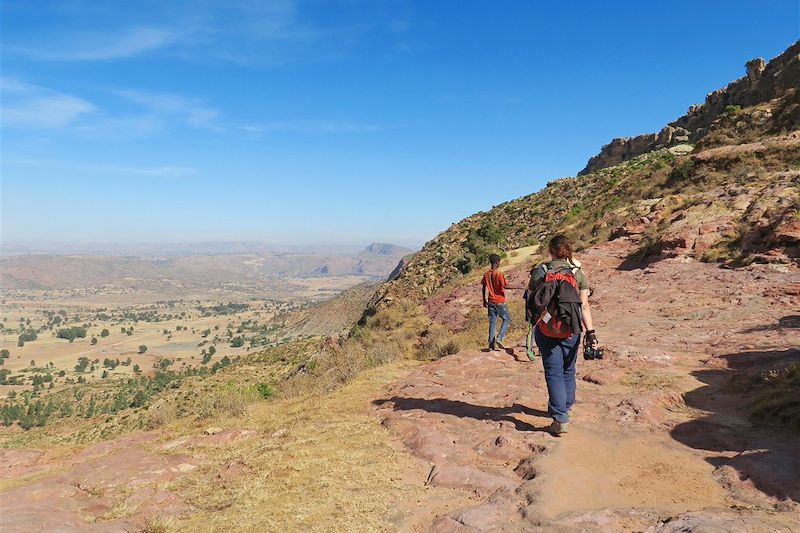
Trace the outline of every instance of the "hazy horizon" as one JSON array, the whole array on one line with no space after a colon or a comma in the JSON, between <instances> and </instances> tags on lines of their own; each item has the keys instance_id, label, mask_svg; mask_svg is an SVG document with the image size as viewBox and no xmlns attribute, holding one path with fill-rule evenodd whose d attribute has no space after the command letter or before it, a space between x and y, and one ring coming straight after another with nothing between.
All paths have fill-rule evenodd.
<instances>
[{"instance_id":1,"label":"hazy horizon","mask_svg":"<svg viewBox=\"0 0 800 533\"><path fill-rule=\"evenodd\" d=\"M361 243L288 243L284 242L221 240L216 241L199 240L195 241L74 241L3 242L0 248L0 255L5 256L30 254L57 255L75 254L80 255L129 255L133 256L210 254L285 253L302 253L344 255L355 255L373 244L388 244L412 251L419 249L422 245L405 245L380 241Z\"/></svg>"}]
</instances>

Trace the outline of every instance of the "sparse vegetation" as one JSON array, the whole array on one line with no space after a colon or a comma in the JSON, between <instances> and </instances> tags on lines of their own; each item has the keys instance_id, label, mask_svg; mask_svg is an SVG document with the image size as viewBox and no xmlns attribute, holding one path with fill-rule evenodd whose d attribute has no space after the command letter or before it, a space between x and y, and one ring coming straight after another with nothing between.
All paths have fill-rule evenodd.
<instances>
[{"instance_id":1,"label":"sparse vegetation","mask_svg":"<svg viewBox=\"0 0 800 533\"><path fill-rule=\"evenodd\" d=\"M800 431L800 363L791 363L785 367L772 370L761 375L756 385L757 391L756 399L752 408L752 415L755 420L766 422Z\"/></svg>"},{"instance_id":2,"label":"sparse vegetation","mask_svg":"<svg viewBox=\"0 0 800 533\"><path fill-rule=\"evenodd\" d=\"M739 114L742 110L742 106L740 105L731 105L733 104L725 106L725 111L726 115L730 116L734 116Z\"/></svg>"},{"instance_id":3,"label":"sparse vegetation","mask_svg":"<svg viewBox=\"0 0 800 533\"><path fill-rule=\"evenodd\" d=\"M692 159L688 159L673 168L669 175L668 184L673 185L687 181L693 174L695 164Z\"/></svg>"},{"instance_id":4,"label":"sparse vegetation","mask_svg":"<svg viewBox=\"0 0 800 533\"><path fill-rule=\"evenodd\" d=\"M57 333L57 337L62 339L66 339L70 342L74 342L75 338L85 338L87 334L87 331L85 327L74 326L67 328L59 329Z\"/></svg>"}]
</instances>

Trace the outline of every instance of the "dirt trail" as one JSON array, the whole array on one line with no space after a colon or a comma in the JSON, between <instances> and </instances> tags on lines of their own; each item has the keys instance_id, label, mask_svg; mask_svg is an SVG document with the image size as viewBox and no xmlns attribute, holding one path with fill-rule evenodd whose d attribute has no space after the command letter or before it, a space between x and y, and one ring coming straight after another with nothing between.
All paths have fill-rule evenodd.
<instances>
[{"instance_id":1,"label":"dirt trail","mask_svg":"<svg viewBox=\"0 0 800 533\"><path fill-rule=\"evenodd\" d=\"M642 507L663 509L674 513L725 505L725 494L721 486L712 479L713 467L696 454L664 441L663 437L638 432L628 437L620 435L618 431L596 431L592 424L583 424L577 416L574 428L566 438L561 439L552 454L542 458L540 468L548 474L542 486L540 503L543 514L550 519L572 511L578 506L582 509L593 510L622 507Z\"/></svg>"},{"instance_id":2,"label":"dirt trail","mask_svg":"<svg viewBox=\"0 0 800 533\"><path fill-rule=\"evenodd\" d=\"M714 530L791 530L796 528L800 495L800 463L796 451L797 433L756 425L749 419L749 388L732 386L733 370L757 375L760 370L800 360L800 332L794 319L800 312L798 275L765 266L733 271L676 257L638 270L619 269L631 246L622 239L587 251L581 257L593 286L593 309L601 342L607 349L606 360L578 362L578 397L569 434L557 438L547 433L546 390L540 361L528 363L517 342L516 353L466 351L428 364L394 385L376 403L383 425L400 438L410 451L430 467L427 484L461 490L472 499L467 505L454 506L423 525L412 516L403 525L404 529L444 531L509 531L534 529L597 530L679 530L684 527ZM463 307L463 297L448 299Z\"/></svg>"}]
</instances>

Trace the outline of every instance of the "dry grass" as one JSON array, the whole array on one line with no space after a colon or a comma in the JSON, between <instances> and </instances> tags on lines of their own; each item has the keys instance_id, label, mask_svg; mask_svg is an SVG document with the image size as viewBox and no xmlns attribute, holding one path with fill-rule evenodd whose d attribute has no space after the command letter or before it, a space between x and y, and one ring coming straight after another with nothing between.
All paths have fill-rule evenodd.
<instances>
[{"instance_id":1,"label":"dry grass","mask_svg":"<svg viewBox=\"0 0 800 533\"><path fill-rule=\"evenodd\" d=\"M790 428L796 431L800 431L800 364L794 363L780 369L774 369L764 373L757 382L757 393L756 400L752 408L752 415L755 420L766 422Z\"/></svg>"},{"instance_id":2,"label":"dry grass","mask_svg":"<svg viewBox=\"0 0 800 533\"><path fill-rule=\"evenodd\" d=\"M418 337L418 332L423 329L422 324L426 321L420 305L401 300L391 307L385 308L367 319L366 324L355 328L349 338L336 344L326 346L315 353L290 377L277 385L277 397L284 399L294 398L304 395L330 392L347 383L357 376L362 371L413 356Z\"/></svg>"},{"instance_id":3,"label":"dry grass","mask_svg":"<svg viewBox=\"0 0 800 533\"><path fill-rule=\"evenodd\" d=\"M148 429L155 429L173 423L177 418L177 407L174 402L159 400L149 406L145 414L144 426Z\"/></svg>"},{"instance_id":4,"label":"dry grass","mask_svg":"<svg viewBox=\"0 0 800 533\"><path fill-rule=\"evenodd\" d=\"M651 390L657 390L674 389L676 384L676 376L669 374L646 372L636 370L626 374L621 380L621 384L638 389Z\"/></svg>"},{"instance_id":5,"label":"dry grass","mask_svg":"<svg viewBox=\"0 0 800 533\"><path fill-rule=\"evenodd\" d=\"M252 386L239 384L233 381L230 381L222 386L211 390L200 399L198 413L200 418L207 419L214 417L226 419L230 417L241 417L247 412L247 406L259 399L258 395Z\"/></svg>"},{"instance_id":6,"label":"dry grass","mask_svg":"<svg viewBox=\"0 0 800 533\"><path fill-rule=\"evenodd\" d=\"M480 307L472 311L469 315L466 329L453 336L454 341L463 349L479 349L486 348L488 341L488 320L486 310ZM508 301L509 314L511 321L506 337L511 341L522 339L527 335L527 324L525 320L525 304L521 298L513 298ZM500 321L498 320L497 328L499 332Z\"/></svg>"},{"instance_id":7,"label":"dry grass","mask_svg":"<svg viewBox=\"0 0 800 533\"><path fill-rule=\"evenodd\" d=\"M141 525L133 531L136 533L166 533L173 529L173 522L174 521L155 516L153 517L147 517Z\"/></svg>"},{"instance_id":8,"label":"dry grass","mask_svg":"<svg viewBox=\"0 0 800 533\"><path fill-rule=\"evenodd\" d=\"M424 497L422 484L403 483L403 472L408 472L410 457L395 445L370 412L370 402L373 394L417 364L411 361L403 361L364 372L345 386L328 395L308 395L293 399L258 403L251 409L250 426L258 430L261 436L224 448L209 450L211 464L224 465L236 460L247 464L248 473L223 484L209 484L208 479L219 467L205 467L173 487L198 508L197 512L177 526L182 531L386 531L396 529L391 522L393 511L392 502L411 501Z\"/></svg>"}]
</instances>

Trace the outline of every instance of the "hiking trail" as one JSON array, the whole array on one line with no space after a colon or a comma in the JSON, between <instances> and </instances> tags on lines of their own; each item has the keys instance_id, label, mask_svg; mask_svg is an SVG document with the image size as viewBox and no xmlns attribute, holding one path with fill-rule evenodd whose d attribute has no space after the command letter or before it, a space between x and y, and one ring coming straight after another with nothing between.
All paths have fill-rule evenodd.
<instances>
[{"instance_id":1,"label":"hiking trail","mask_svg":"<svg viewBox=\"0 0 800 533\"><path fill-rule=\"evenodd\" d=\"M422 366L392 386L374 402L382 423L429 469L426 485L452 489L449 502L437 501L437 494L408 514L400 529L445 531L484 531L541 528L678 531L687 524L719 530L790 530L797 526L800 473L795 437L781 430L755 424L748 418L746 388L738 390L730 379L734 368L757 374L760 368L800 358L800 329L796 328L800 290L796 276L764 265L742 270L728 270L678 257L629 271L620 268L632 247L622 238L590 249L580 255L594 290L591 302L605 360L578 360L578 393L569 432L557 438L548 434L547 393L540 359L530 363L524 355L524 339L516 339L508 352L465 351ZM452 304L462 306L471 296L461 290ZM453 493L462 495L457 505L452 502ZM477 287L473 299L480 305Z\"/></svg>"}]
</instances>

